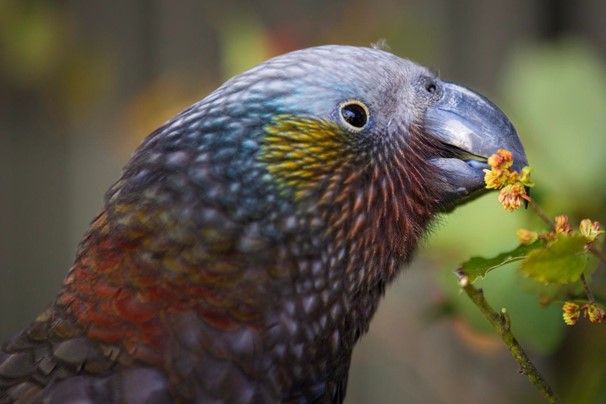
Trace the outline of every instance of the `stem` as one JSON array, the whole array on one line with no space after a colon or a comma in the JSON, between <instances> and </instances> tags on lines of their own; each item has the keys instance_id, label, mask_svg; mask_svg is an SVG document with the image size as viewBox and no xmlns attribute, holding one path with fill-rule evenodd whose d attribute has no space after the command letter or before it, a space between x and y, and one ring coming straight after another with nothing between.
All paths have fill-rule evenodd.
<instances>
[{"instance_id":1,"label":"stem","mask_svg":"<svg viewBox=\"0 0 606 404\"><path fill-rule=\"evenodd\" d=\"M520 367L520 372L528 377L530 382L536 386L539 391L543 394L549 403L558 403L559 400L549 385L531 361L512 333L510 327L510 319L504 308L500 313L495 312L485 298L482 290L474 287L465 273L460 268L456 273L461 287L472 301L489 321L510 351L513 357Z\"/></svg>"},{"instance_id":2,"label":"stem","mask_svg":"<svg viewBox=\"0 0 606 404\"><path fill-rule=\"evenodd\" d=\"M525 196L524 199L528 202L540 219L542 219L545 224L552 230L554 226L553 222L543 209L529 196Z\"/></svg>"},{"instance_id":3,"label":"stem","mask_svg":"<svg viewBox=\"0 0 606 404\"><path fill-rule=\"evenodd\" d=\"M580 277L581 282L583 286L583 288L588 300L592 303L596 303L595 298L589 287L584 273L582 273Z\"/></svg>"}]
</instances>

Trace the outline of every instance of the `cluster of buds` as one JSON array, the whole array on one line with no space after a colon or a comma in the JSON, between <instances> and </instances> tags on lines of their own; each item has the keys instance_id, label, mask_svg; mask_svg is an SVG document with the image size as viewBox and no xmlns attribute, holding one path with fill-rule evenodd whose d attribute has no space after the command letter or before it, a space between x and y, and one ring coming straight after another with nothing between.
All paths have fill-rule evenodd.
<instances>
[{"instance_id":1,"label":"cluster of buds","mask_svg":"<svg viewBox=\"0 0 606 404\"><path fill-rule=\"evenodd\" d=\"M511 211L518 209L522 204L522 202L528 198L526 189L534 185L530 179L531 168L527 166L523 168L521 172L517 172L511 169L513 162L513 158L512 153L504 149L499 149L496 153L490 156L487 161L488 165L492 168L483 170L485 173L484 180L487 189L495 189L500 190L498 200L505 209Z\"/></svg>"},{"instance_id":2,"label":"cluster of buds","mask_svg":"<svg viewBox=\"0 0 606 404\"><path fill-rule=\"evenodd\" d=\"M526 190L534 185L530 178L531 168L526 166L519 172L512 170L513 164L513 158L512 153L504 149L500 149L486 160L491 169L484 169L484 180L487 189L500 190L498 200L505 209L509 211L515 210L522 206L523 201L531 201ZM517 231L517 237L521 244L528 245L535 243L539 239L548 244L563 236L580 236L584 238L587 249L603 232L599 222L588 219L581 220L578 230L572 228L568 216L560 215L554 218L552 230L541 233L522 228ZM568 325L575 325L582 315L593 323L600 323L606 319L606 308L590 298L588 302L578 302L566 301L562 307L564 322Z\"/></svg>"},{"instance_id":3,"label":"cluster of buds","mask_svg":"<svg viewBox=\"0 0 606 404\"><path fill-rule=\"evenodd\" d=\"M567 215L559 215L554 218L554 227L553 231L541 232L541 233L522 228L518 230L516 234L519 242L522 244L527 245L534 243L538 238L548 242L556 240L558 235L574 235L579 234L584 238L588 244L594 242L599 235L604 233L599 222L588 219L583 219L580 223L578 231L572 229Z\"/></svg>"},{"instance_id":4,"label":"cluster of buds","mask_svg":"<svg viewBox=\"0 0 606 404\"><path fill-rule=\"evenodd\" d=\"M563 313L563 319L566 324L571 326L576 324L582 314L592 323L601 323L606 317L606 309L600 304L593 302L582 304L569 301L566 301L562 307Z\"/></svg>"}]
</instances>

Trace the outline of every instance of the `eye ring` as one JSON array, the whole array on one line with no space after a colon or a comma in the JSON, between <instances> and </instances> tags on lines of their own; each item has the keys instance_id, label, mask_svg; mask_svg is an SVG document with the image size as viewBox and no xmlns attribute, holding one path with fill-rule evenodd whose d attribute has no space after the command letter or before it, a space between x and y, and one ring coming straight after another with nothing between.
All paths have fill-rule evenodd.
<instances>
[{"instance_id":1,"label":"eye ring","mask_svg":"<svg viewBox=\"0 0 606 404\"><path fill-rule=\"evenodd\" d=\"M432 82L428 82L425 86L426 91L430 93L431 94L435 93L437 90L437 86L435 82L431 81Z\"/></svg>"},{"instance_id":2,"label":"eye ring","mask_svg":"<svg viewBox=\"0 0 606 404\"><path fill-rule=\"evenodd\" d=\"M339 105L339 116L342 123L349 130L356 132L363 130L367 126L370 115L368 107L362 102L358 100L346 100Z\"/></svg>"}]
</instances>

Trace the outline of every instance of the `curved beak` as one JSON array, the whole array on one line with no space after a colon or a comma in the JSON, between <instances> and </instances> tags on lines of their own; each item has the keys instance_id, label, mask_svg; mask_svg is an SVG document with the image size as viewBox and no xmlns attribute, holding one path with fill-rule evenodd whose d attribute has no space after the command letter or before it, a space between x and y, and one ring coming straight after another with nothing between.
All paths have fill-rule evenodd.
<instances>
[{"instance_id":1,"label":"curved beak","mask_svg":"<svg viewBox=\"0 0 606 404\"><path fill-rule=\"evenodd\" d=\"M448 152L448 157L438 157L430 161L441 170L443 181L444 204L453 205L480 193L484 188L483 169L488 168L487 158L499 149L506 149L512 152L514 161L513 169L519 170L527 164L527 158L517 133L511 122L500 109L486 98L464 87L442 81L440 99L427 109L424 119L424 132L441 143Z\"/></svg>"}]
</instances>

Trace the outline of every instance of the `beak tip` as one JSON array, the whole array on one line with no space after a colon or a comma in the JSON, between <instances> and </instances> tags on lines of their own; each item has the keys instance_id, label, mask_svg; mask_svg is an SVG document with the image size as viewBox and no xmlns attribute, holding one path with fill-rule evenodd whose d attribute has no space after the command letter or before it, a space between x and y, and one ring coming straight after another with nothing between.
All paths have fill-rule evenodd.
<instances>
[{"instance_id":1,"label":"beak tip","mask_svg":"<svg viewBox=\"0 0 606 404\"><path fill-rule=\"evenodd\" d=\"M462 151L479 157L490 156L499 149L507 149L512 153L514 162L512 168L519 172L529 163L522 144L514 126L504 113L493 103L481 95L463 87L443 81L443 89L441 97L437 102L429 107L425 113L425 120L424 125L426 133L445 145L451 147L455 150L454 157L438 158L434 163L440 170L446 179L445 198L452 201L468 199L466 195L476 195L484 189L484 177L483 172L478 166L458 157L457 152ZM467 191L462 194L461 189Z\"/></svg>"}]
</instances>

